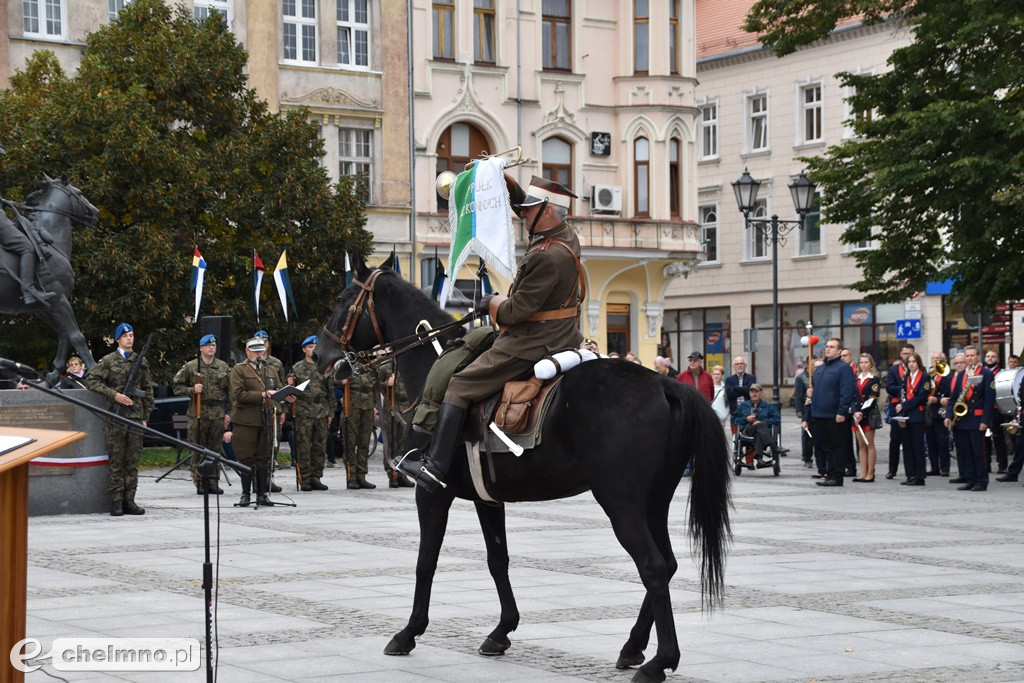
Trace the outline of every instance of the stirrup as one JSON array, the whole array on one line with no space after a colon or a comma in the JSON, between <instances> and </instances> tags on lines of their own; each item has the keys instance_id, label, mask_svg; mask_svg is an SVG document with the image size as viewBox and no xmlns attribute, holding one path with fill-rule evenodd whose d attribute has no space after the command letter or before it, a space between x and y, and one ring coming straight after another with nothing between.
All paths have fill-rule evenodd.
<instances>
[{"instance_id":1,"label":"stirrup","mask_svg":"<svg viewBox=\"0 0 1024 683\"><path fill-rule=\"evenodd\" d=\"M438 484L443 488L447 488L447 484L443 481L439 479L425 467L421 466L419 472L425 475Z\"/></svg>"}]
</instances>

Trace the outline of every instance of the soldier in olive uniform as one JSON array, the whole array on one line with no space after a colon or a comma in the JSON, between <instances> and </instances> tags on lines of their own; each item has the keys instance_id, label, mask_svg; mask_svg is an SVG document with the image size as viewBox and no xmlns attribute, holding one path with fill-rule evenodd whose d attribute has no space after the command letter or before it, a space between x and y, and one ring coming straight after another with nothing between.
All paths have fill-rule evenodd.
<instances>
[{"instance_id":1,"label":"soldier in olive uniform","mask_svg":"<svg viewBox=\"0 0 1024 683\"><path fill-rule=\"evenodd\" d=\"M396 407L399 411L408 408L408 401L403 382L394 371L394 360L378 366L378 384L383 392L382 403L382 413L379 417L379 424L384 436L384 442L387 447L383 457L384 468L388 476L389 488L410 487L415 486L401 471L393 469L390 465L388 456L403 453L404 424L395 414Z\"/></svg>"},{"instance_id":2,"label":"soldier in olive uniform","mask_svg":"<svg viewBox=\"0 0 1024 683\"><path fill-rule=\"evenodd\" d=\"M287 399L289 406L283 406L276 401L272 405L275 416L274 438L272 440L272 465L269 471L270 482L269 487L270 492L278 493L283 490L273 482L273 471L276 466L276 458L279 446L278 438L282 433L286 417L285 410L290 410L290 405L294 400L294 396ZM264 340L265 350L260 355L265 360L278 388L283 387L287 382L287 375L282 361L270 354L271 343L268 333L264 330L257 330L252 337Z\"/></svg>"},{"instance_id":3,"label":"soldier in olive uniform","mask_svg":"<svg viewBox=\"0 0 1024 683\"><path fill-rule=\"evenodd\" d=\"M238 505L244 507L249 505L253 479L255 474L257 498L257 504L265 504L270 502L267 494L269 485L269 468L271 460L274 417L272 395L282 386L277 380L277 373L270 369L262 356L266 349L263 339L253 338L246 342L246 361L236 364L229 373L229 393L231 404L231 420L233 428L232 445L238 461L252 469L252 474L241 476L242 492Z\"/></svg>"},{"instance_id":4,"label":"soldier in olive uniform","mask_svg":"<svg viewBox=\"0 0 1024 683\"><path fill-rule=\"evenodd\" d=\"M199 340L199 356L185 363L173 379L172 387L174 395L191 397L191 401L188 410L188 440L216 453L221 452L224 432L230 422L225 410L229 387L228 376L230 369L226 362L216 358L217 342L215 335L207 334ZM197 468L199 457L194 452L191 457L191 470L197 493L201 495L204 491ZM219 486L219 466L205 484L211 493L222 495L223 491Z\"/></svg>"},{"instance_id":5,"label":"soldier in olive uniform","mask_svg":"<svg viewBox=\"0 0 1024 683\"><path fill-rule=\"evenodd\" d=\"M310 336L303 341L302 348L305 358L292 366L292 374L296 385L308 380L308 385L295 405L295 431L296 437L298 478L301 491L328 490L328 486L321 482L326 452L328 422L333 406L334 398L330 380L317 371L316 365L312 360L312 355L318 340L317 336Z\"/></svg>"},{"instance_id":6,"label":"soldier in olive uniform","mask_svg":"<svg viewBox=\"0 0 1024 683\"><path fill-rule=\"evenodd\" d=\"M345 460L347 471L347 489L375 489L375 485L367 481L369 445L373 427L374 411L374 377L370 373L357 374L341 382L348 387L348 414L345 420L347 428L345 443Z\"/></svg>"},{"instance_id":7,"label":"soldier in olive uniform","mask_svg":"<svg viewBox=\"0 0 1024 683\"><path fill-rule=\"evenodd\" d=\"M149 366L145 359L141 359L135 383L135 389L130 396L124 393L129 375L139 356L133 353L134 334L132 326L122 322L116 329L114 335L118 348L105 356L86 374L85 381L89 389L108 398L107 409L113 411L119 406L123 406L122 416L137 421L144 427L154 407L154 400ZM119 424L107 424L104 430L104 440L109 460L107 487L111 502L111 516L144 514L145 510L134 502L138 481L138 466L143 439L141 430L127 428Z\"/></svg>"},{"instance_id":8,"label":"soldier in olive uniform","mask_svg":"<svg viewBox=\"0 0 1024 683\"><path fill-rule=\"evenodd\" d=\"M578 348L583 339L579 329L579 307L584 296L582 270L579 261L580 247L575 231L565 223L574 193L558 183L534 176L525 194L515 181L506 175L513 209L529 226L530 244L507 296L485 295L477 307L477 312L488 313L501 330L493 345L452 377L439 412L436 431L428 450L414 449L407 454L398 466L428 491L435 491L449 469L469 405L500 391L506 382L524 375L543 357L566 348Z\"/></svg>"}]
</instances>

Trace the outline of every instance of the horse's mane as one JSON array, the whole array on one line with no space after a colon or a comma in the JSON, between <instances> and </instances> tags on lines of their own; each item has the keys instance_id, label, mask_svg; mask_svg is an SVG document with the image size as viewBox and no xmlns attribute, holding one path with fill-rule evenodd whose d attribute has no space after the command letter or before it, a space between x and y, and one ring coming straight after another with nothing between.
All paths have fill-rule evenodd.
<instances>
[{"instance_id":1,"label":"horse's mane","mask_svg":"<svg viewBox=\"0 0 1024 683\"><path fill-rule=\"evenodd\" d=\"M25 204L31 204L42 199L52 189L53 185L61 181L54 179L49 179L47 180L40 180L35 183L36 189L31 192L25 199Z\"/></svg>"}]
</instances>

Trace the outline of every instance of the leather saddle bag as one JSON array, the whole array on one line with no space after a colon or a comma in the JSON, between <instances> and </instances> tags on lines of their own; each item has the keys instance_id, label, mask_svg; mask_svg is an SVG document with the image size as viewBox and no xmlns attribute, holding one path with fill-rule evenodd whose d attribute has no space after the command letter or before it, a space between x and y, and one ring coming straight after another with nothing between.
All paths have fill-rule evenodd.
<instances>
[{"instance_id":1,"label":"leather saddle bag","mask_svg":"<svg viewBox=\"0 0 1024 683\"><path fill-rule=\"evenodd\" d=\"M496 410L494 420L496 424L502 431L512 434L520 434L526 431L530 408L540 392L542 381L534 377L525 381L511 381L506 383L499 403Z\"/></svg>"}]
</instances>

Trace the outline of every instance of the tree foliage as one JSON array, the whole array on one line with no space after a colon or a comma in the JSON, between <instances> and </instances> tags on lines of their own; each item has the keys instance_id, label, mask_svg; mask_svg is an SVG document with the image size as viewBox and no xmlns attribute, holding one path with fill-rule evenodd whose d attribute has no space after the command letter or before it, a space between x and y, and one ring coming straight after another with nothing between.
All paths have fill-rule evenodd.
<instances>
[{"instance_id":1,"label":"tree foliage","mask_svg":"<svg viewBox=\"0 0 1024 683\"><path fill-rule=\"evenodd\" d=\"M1022 186L1024 53L1024 16L1015 3L993 3L982 0L828 0L762 0L752 7L745 29L761 33L762 42L781 55L828 34L840 18L860 14L872 20L899 11L893 25L912 34L912 43L893 51L883 74L838 74L844 85L855 87L851 111L872 113L853 118L857 137L828 148L824 156L808 159L809 174L822 188L823 220L848 226L841 239L848 244L874 238L878 248L856 253L864 277L852 286L878 300L896 301L936 280L955 279L954 294L968 303L981 304L1019 298L1024 266L1016 251L1024 241Z\"/></svg>"},{"instance_id":2,"label":"tree foliage","mask_svg":"<svg viewBox=\"0 0 1024 683\"><path fill-rule=\"evenodd\" d=\"M23 198L42 174L66 174L102 212L97 228L75 227L73 257L77 280L73 307L95 354L107 351L115 324L130 319L141 335L157 331L151 353L167 359L167 373L194 352L199 328L191 322L194 300L189 290L193 245L198 245L208 265L201 313L234 316L236 336L256 329L251 272L254 248L271 271L285 249L299 316L285 323L272 281L264 283L260 322L278 341L298 341L317 330L330 296L343 285L344 251L367 251L370 244L360 192L349 178L334 187L320 162L325 152L318 128L303 110L274 115L246 84L246 54L218 15L199 23L182 6L172 10L160 0L137 0L127 5L115 21L90 34L77 75L67 76L51 52L37 51L0 96L0 144L9 153L0 159L0 186L7 197ZM0 343L18 343L16 334L0 334Z\"/></svg>"}]
</instances>

